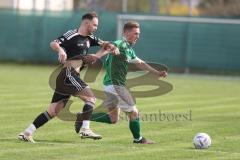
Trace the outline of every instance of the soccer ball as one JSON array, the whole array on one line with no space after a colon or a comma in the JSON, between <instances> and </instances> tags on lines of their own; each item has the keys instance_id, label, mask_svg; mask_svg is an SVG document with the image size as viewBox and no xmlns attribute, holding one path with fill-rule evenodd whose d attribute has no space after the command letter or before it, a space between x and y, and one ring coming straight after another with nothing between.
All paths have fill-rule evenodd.
<instances>
[{"instance_id":1,"label":"soccer ball","mask_svg":"<svg viewBox=\"0 0 240 160\"><path fill-rule=\"evenodd\" d=\"M196 149L206 149L210 147L211 145L211 139L209 135L205 133L198 133L194 136L193 141L193 143Z\"/></svg>"}]
</instances>

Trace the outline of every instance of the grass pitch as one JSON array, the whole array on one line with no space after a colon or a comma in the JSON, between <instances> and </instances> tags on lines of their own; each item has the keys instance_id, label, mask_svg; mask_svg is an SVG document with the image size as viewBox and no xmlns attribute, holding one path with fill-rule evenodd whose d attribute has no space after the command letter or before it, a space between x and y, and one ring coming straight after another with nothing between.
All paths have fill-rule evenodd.
<instances>
[{"instance_id":1,"label":"grass pitch","mask_svg":"<svg viewBox=\"0 0 240 160\"><path fill-rule=\"evenodd\" d=\"M132 144L132 139L131 134L128 128L128 124L123 115L120 122L115 125L111 125L92 122L91 127L94 131L103 135L103 139L98 141L88 139L82 140L75 134L72 121L63 121L57 118L54 119L37 131L34 137L38 143L34 144L21 142L17 140L18 133L28 126L40 112L45 111L50 101L53 92L48 83L49 76L55 67L25 65L7 64L0 64L0 126L1 130L0 135L0 160L7 160L11 159L18 160L29 159L40 160L93 160L97 159L108 160L128 160L157 160L161 159L166 160L220 160L224 159L229 160L240 160L240 78L236 77L185 75L170 74L165 80L173 85L173 90L167 94L161 96L149 98L137 98L137 105L144 119L142 119L142 132L145 137L158 143L151 145L140 145ZM193 136L198 132L206 132L212 137L212 147L206 150L197 150L193 148L192 142ZM82 102L73 98L75 103L71 106L71 112L78 112L82 107ZM100 79L94 84L88 84L93 88L101 89L102 85ZM149 119L150 115L154 115L156 119ZM180 118L176 119L176 115L180 115ZM144 87L140 89L148 89L148 87ZM169 117L164 119L163 115Z\"/></svg>"}]
</instances>

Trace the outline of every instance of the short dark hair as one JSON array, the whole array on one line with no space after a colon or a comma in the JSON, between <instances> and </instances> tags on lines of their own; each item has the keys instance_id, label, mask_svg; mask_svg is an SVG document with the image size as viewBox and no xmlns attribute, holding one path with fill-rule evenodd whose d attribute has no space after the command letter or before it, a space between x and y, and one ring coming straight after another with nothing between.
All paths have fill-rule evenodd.
<instances>
[{"instance_id":1,"label":"short dark hair","mask_svg":"<svg viewBox=\"0 0 240 160\"><path fill-rule=\"evenodd\" d=\"M87 13L82 16L82 20L89 19L87 20L92 20L94 18L98 18L97 14L95 13L97 12L89 12Z\"/></svg>"},{"instance_id":2,"label":"short dark hair","mask_svg":"<svg viewBox=\"0 0 240 160\"><path fill-rule=\"evenodd\" d=\"M123 32L124 31L125 32L127 30L131 30L133 28L140 28L140 26L138 22L134 21L130 21L124 24Z\"/></svg>"}]
</instances>

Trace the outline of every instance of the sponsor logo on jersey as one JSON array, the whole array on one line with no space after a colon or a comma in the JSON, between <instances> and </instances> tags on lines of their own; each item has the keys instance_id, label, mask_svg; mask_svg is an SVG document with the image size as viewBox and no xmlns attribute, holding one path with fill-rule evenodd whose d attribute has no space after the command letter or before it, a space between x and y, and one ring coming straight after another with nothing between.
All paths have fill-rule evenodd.
<instances>
[{"instance_id":1,"label":"sponsor logo on jersey","mask_svg":"<svg viewBox=\"0 0 240 160\"><path fill-rule=\"evenodd\" d=\"M88 49L90 46L90 42L88 41L86 41L87 47Z\"/></svg>"}]
</instances>

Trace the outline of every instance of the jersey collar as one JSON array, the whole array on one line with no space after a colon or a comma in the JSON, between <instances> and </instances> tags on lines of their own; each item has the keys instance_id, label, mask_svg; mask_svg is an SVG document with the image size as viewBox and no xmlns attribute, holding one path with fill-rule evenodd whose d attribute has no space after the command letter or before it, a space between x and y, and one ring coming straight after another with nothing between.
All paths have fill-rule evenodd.
<instances>
[{"instance_id":1,"label":"jersey collar","mask_svg":"<svg viewBox=\"0 0 240 160\"><path fill-rule=\"evenodd\" d=\"M125 42L126 42L127 45L131 47L133 46L127 41L128 40L124 37L121 39Z\"/></svg>"}]
</instances>

